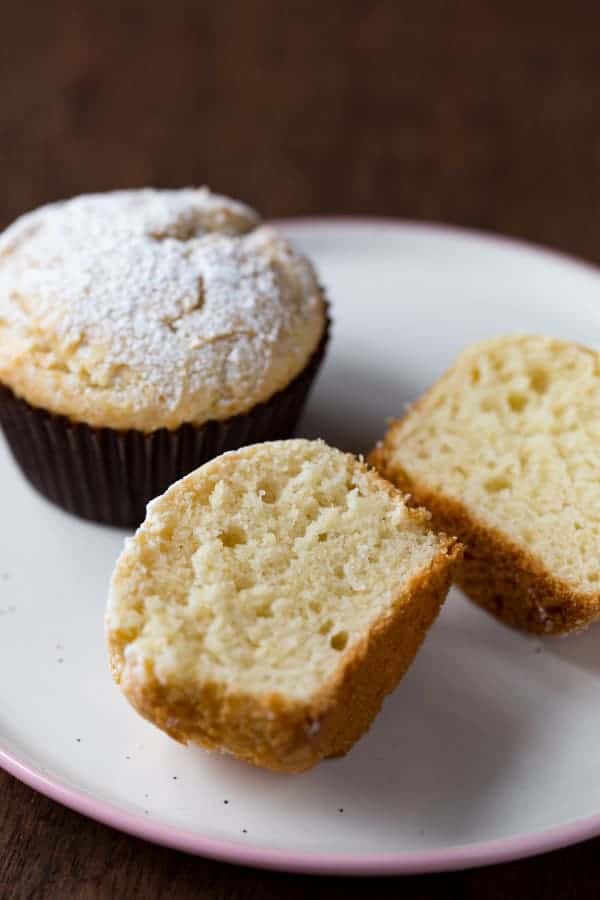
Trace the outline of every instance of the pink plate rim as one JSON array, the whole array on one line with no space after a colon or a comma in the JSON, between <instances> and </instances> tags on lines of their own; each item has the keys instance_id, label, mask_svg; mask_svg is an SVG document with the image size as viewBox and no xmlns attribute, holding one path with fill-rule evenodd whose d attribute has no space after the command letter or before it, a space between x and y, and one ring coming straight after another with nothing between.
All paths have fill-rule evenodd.
<instances>
[{"instance_id":1,"label":"pink plate rim","mask_svg":"<svg viewBox=\"0 0 600 900\"><path fill-rule=\"evenodd\" d=\"M600 813L540 831L493 840L409 853L350 855L340 854L309 854L247 845L243 843L209 838L184 829L157 823L107 802L95 799L84 791L67 785L26 763L0 745L0 766L17 779L53 800L83 815L131 835L178 850L223 861L252 867L310 874L337 875L384 875L421 874L483 866L516 860L565 847L600 835ZM598 277L600 270L593 265L568 255L521 240L464 228L427 222L356 216L335 217L305 217L275 220L274 224L285 229L370 226L394 230L420 230L456 237L472 238L518 250L527 251L574 266Z\"/></svg>"},{"instance_id":2,"label":"pink plate rim","mask_svg":"<svg viewBox=\"0 0 600 900\"><path fill-rule=\"evenodd\" d=\"M600 814L536 832L507 838L410 853L357 855L296 853L275 849L250 846L237 842L207 838L185 829L164 825L131 813L108 802L97 800L80 790L68 786L14 757L0 747L0 766L23 783L64 806L115 829L166 847L239 865L307 874L379 876L410 874L421 874L470 868L516 860L568 846L596 836L600 831Z\"/></svg>"}]
</instances>

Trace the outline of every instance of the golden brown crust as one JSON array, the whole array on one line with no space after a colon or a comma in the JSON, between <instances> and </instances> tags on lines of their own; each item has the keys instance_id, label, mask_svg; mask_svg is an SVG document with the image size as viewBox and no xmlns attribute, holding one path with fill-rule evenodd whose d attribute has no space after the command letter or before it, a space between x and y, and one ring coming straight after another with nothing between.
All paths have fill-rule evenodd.
<instances>
[{"instance_id":1,"label":"golden brown crust","mask_svg":"<svg viewBox=\"0 0 600 900\"><path fill-rule=\"evenodd\" d=\"M444 538L441 549L427 569L414 577L389 615L378 620L345 660L336 674L309 703L290 701L277 693L260 698L235 692L225 693L219 685L194 686L188 695L158 681L152 672L146 672L143 680L121 682L121 688L138 712L178 741L196 743L208 749L224 749L256 765L283 772L302 772L326 757L344 755L369 727L387 694L392 691L413 660L428 630L437 616L450 586L453 570L463 551L457 541ZM123 644L108 633L112 672L116 680L122 667Z\"/></svg>"},{"instance_id":2,"label":"golden brown crust","mask_svg":"<svg viewBox=\"0 0 600 900\"><path fill-rule=\"evenodd\" d=\"M535 556L513 542L499 531L481 522L461 503L429 488L412 477L395 462L393 453L394 433L404 423L400 420L391 426L383 442L374 449L369 458L370 463L400 489L409 493L411 502L430 510L434 527L447 533L456 535L466 548L462 559L455 571L455 581L471 599L505 623L538 634L557 635L583 629L600 617L600 594L593 597L575 591L568 583L550 573Z\"/></svg>"},{"instance_id":3,"label":"golden brown crust","mask_svg":"<svg viewBox=\"0 0 600 900\"><path fill-rule=\"evenodd\" d=\"M462 553L462 547L454 540L446 539L442 550L427 570L414 578L404 594L409 600L403 600L386 619L376 622L351 655L331 687L323 692L324 697L328 696L328 712L322 721L321 756L344 755L369 727L380 708L385 696L394 689L411 664L429 629L437 617L451 584L453 571Z\"/></svg>"}]
</instances>

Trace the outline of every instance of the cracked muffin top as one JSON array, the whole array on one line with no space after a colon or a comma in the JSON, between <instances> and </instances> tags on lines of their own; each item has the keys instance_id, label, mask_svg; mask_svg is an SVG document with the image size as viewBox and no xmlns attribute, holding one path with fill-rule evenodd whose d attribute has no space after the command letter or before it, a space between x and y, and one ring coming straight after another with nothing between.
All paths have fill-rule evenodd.
<instances>
[{"instance_id":1,"label":"cracked muffin top","mask_svg":"<svg viewBox=\"0 0 600 900\"><path fill-rule=\"evenodd\" d=\"M324 333L327 309L313 267L271 227L261 225L259 215L248 206L202 188L171 191L148 189L82 196L40 208L21 217L0 236L0 381L28 403L91 425L146 431L224 419L247 411L285 387L304 368Z\"/></svg>"}]
</instances>

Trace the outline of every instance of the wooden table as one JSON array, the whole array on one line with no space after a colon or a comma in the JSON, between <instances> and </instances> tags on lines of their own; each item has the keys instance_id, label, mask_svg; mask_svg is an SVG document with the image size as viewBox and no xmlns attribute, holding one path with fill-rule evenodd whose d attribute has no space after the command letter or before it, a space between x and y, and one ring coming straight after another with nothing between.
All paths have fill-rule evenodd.
<instances>
[{"instance_id":1,"label":"wooden table","mask_svg":"<svg viewBox=\"0 0 600 900\"><path fill-rule=\"evenodd\" d=\"M595 3L522 0L406 3L380 0L367 4L257 0L206 3L129 0L117 3L56 0L51 4L2 2L0 54L0 223L5 224L25 209L51 199L91 190L150 184L161 186L203 183L254 203L268 216L328 214L375 214L443 221L501 232L544 243L600 263L600 7ZM315 879L250 871L157 848L81 818L0 773L0 898L238 898L398 896L409 898L598 897L600 890L600 840L532 860L466 873L380 881Z\"/></svg>"}]
</instances>

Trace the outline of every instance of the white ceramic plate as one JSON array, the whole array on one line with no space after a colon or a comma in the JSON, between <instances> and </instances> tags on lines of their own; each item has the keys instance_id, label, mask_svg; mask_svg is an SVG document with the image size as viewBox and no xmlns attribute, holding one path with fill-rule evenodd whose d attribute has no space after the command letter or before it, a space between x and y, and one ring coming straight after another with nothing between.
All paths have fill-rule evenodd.
<instances>
[{"instance_id":1,"label":"white ceramic plate","mask_svg":"<svg viewBox=\"0 0 600 900\"><path fill-rule=\"evenodd\" d=\"M376 873L429 871L499 861L557 847L600 832L600 627L571 638L532 639L504 628L453 591L417 660L369 732L347 758L327 762L300 777L268 774L236 761L180 746L137 717L110 681L104 652L102 620L108 577L123 540L123 532L80 522L45 502L24 482L0 440L0 760L10 772L50 796L90 816L146 838L194 852L253 865L317 872ZM600 274L590 267L528 246L456 230L390 222L321 220L282 223L288 234L315 259L333 301L334 333L329 356L299 432L354 450L367 450L381 434L386 417L397 414L444 370L464 344L487 335L518 330L545 332L596 345L600 343Z\"/></svg>"}]
</instances>

